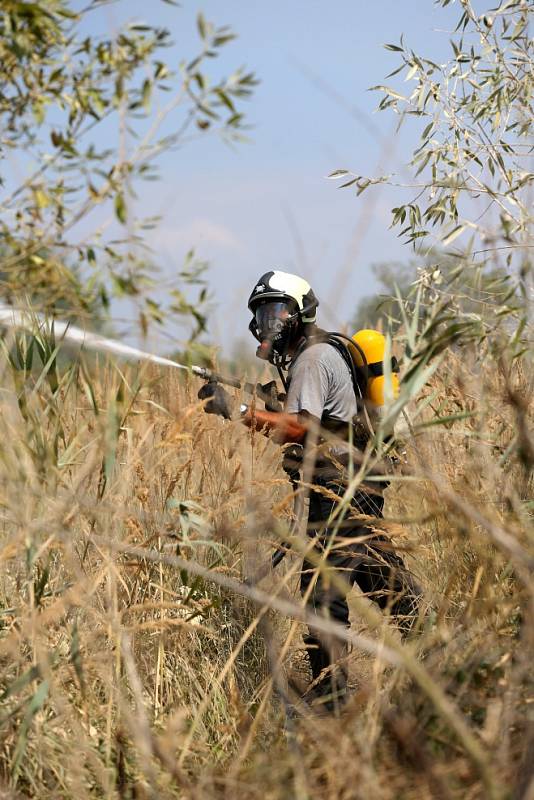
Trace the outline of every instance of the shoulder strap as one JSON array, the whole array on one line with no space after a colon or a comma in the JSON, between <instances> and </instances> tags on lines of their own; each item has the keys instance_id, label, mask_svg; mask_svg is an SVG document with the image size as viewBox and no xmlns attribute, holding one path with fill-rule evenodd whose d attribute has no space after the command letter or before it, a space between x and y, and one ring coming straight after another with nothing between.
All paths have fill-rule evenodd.
<instances>
[{"instance_id":1,"label":"shoulder strap","mask_svg":"<svg viewBox=\"0 0 534 800\"><path fill-rule=\"evenodd\" d=\"M357 401L362 400L364 396L366 385L365 377L362 370L357 366L349 349L342 337L335 333L331 332L328 336L327 342L337 350L343 358L348 367L350 372Z\"/></svg>"}]
</instances>

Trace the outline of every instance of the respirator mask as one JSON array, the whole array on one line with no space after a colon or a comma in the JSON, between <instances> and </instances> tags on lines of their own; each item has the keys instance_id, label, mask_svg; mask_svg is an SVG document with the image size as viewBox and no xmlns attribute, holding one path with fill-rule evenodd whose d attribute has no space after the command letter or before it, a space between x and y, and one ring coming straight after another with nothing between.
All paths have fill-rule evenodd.
<instances>
[{"instance_id":1,"label":"respirator mask","mask_svg":"<svg viewBox=\"0 0 534 800\"><path fill-rule=\"evenodd\" d=\"M283 365L291 345L297 341L300 324L299 313L295 303L278 300L259 304L255 310L254 316L249 326L250 331L260 343L256 355L260 358L267 360L274 364Z\"/></svg>"}]
</instances>

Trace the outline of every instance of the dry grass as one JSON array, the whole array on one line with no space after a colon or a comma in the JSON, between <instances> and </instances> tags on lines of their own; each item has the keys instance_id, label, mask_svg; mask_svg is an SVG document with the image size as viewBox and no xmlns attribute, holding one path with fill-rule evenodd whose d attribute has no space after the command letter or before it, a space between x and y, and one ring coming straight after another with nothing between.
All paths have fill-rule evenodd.
<instances>
[{"instance_id":1,"label":"dry grass","mask_svg":"<svg viewBox=\"0 0 534 800\"><path fill-rule=\"evenodd\" d=\"M1 774L6 798L287 798L532 798L532 683L532 514L530 377L487 360L483 370L452 354L426 391L427 409L416 420L407 447L412 480L394 483L387 494L388 529L424 585L428 610L419 639L404 647L385 625L372 629L376 617L367 601L353 595L353 631L383 651L381 657L354 647L350 666L355 692L343 719L302 717L288 733L280 694L287 676L307 681L301 638L302 623L266 606L241 580L259 570L291 523L291 490L280 467L280 451L262 436L203 413L195 398L196 386L186 387L173 376L142 375L97 365L88 374L66 366L56 382L3 370L0 500L2 506L0 651L2 704ZM294 589L300 559L293 555L261 583L274 605L285 602L297 617L300 600ZM427 423L448 415L461 415L437 427ZM139 558L139 547L150 552L152 560Z\"/></svg>"}]
</instances>

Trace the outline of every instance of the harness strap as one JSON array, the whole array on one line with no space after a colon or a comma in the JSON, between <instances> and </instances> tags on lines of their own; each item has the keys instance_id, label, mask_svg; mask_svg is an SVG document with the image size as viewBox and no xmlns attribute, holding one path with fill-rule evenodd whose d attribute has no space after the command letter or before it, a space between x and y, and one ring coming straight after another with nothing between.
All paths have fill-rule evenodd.
<instances>
[{"instance_id":1,"label":"harness strap","mask_svg":"<svg viewBox=\"0 0 534 800\"><path fill-rule=\"evenodd\" d=\"M368 373L373 377L379 377L384 375L384 367L383 362L376 362L378 363L369 364L367 365ZM391 372L395 373L399 373L399 367L398 362L395 356L392 356L391 361Z\"/></svg>"}]
</instances>

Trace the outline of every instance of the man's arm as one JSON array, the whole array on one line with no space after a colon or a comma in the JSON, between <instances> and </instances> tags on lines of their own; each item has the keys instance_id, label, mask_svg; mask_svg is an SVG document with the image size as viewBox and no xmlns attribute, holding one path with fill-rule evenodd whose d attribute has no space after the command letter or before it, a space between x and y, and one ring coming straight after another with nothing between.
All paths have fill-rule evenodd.
<instances>
[{"instance_id":1,"label":"man's arm","mask_svg":"<svg viewBox=\"0 0 534 800\"><path fill-rule=\"evenodd\" d=\"M308 428L302 424L302 420L298 414L293 414L282 412L275 412L256 409L253 412L249 407L243 417L243 421L247 426L266 430L266 432L275 431L275 436L278 442L283 443L302 443L306 435Z\"/></svg>"},{"instance_id":2,"label":"man's arm","mask_svg":"<svg viewBox=\"0 0 534 800\"><path fill-rule=\"evenodd\" d=\"M274 431L276 440L282 444L289 442L302 443L307 433L307 426L298 414L264 410L248 408L242 417L242 421L248 426L263 430L267 433ZM207 401L205 405L205 412L212 414L219 414L227 419L231 419L231 401L225 390L219 385L213 382L202 386L198 393L199 399Z\"/></svg>"},{"instance_id":3,"label":"man's arm","mask_svg":"<svg viewBox=\"0 0 534 800\"><path fill-rule=\"evenodd\" d=\"M328 366L321 356L326 345L312 346L300 355L292 368L291 380L287 395L285 412L255 411L253 417L249 408L244 417L245 424L251 427L264 428L275 431L275 438L281 443L302 443L311 427L317 431L319 428L329 389L330 378Z\"/></svg>"}]
</instances>

